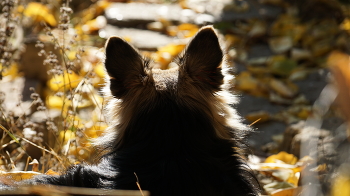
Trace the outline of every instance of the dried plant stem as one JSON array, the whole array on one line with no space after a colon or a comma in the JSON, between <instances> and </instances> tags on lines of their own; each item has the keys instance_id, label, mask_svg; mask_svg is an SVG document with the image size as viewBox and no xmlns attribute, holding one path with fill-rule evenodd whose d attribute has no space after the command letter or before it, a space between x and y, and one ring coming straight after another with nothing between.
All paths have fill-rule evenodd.
<instances>
[{"instance_id":1,"label":"dried plant stem","mask_svg":"<svg viewBox=\"0 0 350 196\"><path fill-rule=\"evenodd\" d=\"M143 196L144 196L143 192L139 183L139 180L137 175L134 171L134 174L136 178L137 182L136 180L136 183L142 195Z\"/></svg>"}]
</instances>

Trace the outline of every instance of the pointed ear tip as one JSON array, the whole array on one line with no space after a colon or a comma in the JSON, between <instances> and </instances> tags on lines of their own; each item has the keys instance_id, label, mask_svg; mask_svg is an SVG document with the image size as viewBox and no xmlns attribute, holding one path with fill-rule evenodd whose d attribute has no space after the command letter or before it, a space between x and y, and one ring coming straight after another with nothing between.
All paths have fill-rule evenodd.
<instances>
[{"instance_id":1,"label":"pointed ear tip","mask_svg":"<svg viewBox=\"0 0 350 196\"><path fill-rule=\"evenodd\" d=\"M199 32L205 32L212 33L216 35L216 32L213 26L211 25L207 25L209 26L205 26L200 29Z\"/></svg>"},{"instance_id":2,"label":"pointed ear tip","mask_svg":"<svg viewBox=\"0 0 350 196\"><path fill-rule=\"evenodd\" d=\"M112 45L119 43L124 43L125 41L125 40L117 36L111 36L111 38L110 36L106 42L105 47L106 47L111 44L114 44Z\"/></svg>"}]
</instances>

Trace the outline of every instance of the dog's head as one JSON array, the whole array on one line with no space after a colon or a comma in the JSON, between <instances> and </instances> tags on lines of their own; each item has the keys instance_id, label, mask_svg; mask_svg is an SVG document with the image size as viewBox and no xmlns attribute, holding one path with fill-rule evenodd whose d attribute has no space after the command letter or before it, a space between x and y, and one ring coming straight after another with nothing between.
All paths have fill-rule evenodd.
<instances>
[{"instance_id":1,"label":"dog's head","mask_svg":"<svg viewBox=\"0 0 350 196\"><path fill-rule=\"evenodd\" d=\"M225 79L233 77L225 73L225 62L224 53L220 46L217 34L211 26L207 26L202 28L194 37L187 46L185 50L174 62L179 66L166 70L152 69L151 61L141 56L138 51L121 38L117 37L110 37L106 44L106 52L105 67L108 74L106 81L105 93L111 97L108 109L113 120L114 118L120 141L124 135L130 123L139 123L132 120L141 115L143 119L158 118L160 120L162 115L166 115L179 108L186 114L191 113L205 115L208 119L215 130L217 137L230 140L233 136L227 127L234 129L246 129L246 127L240 123L239 118L229 104L235 102L235 98L229 93L224 88L227 83ZM169 116L169 118L181 118L180 113L175 113L174 116Z\"/></svg>"}]
</instances>

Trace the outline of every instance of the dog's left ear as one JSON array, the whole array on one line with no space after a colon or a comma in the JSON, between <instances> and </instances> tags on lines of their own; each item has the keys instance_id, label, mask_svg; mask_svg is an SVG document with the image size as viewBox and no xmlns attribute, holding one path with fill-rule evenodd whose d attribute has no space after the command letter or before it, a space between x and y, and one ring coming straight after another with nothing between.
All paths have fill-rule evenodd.
<instances>
[{"instance_id":1,"label":"dog's left ear","mask_svg":"<svg viewBox=\"0 0 350 196\"><path fill-rule=\"evenodd\" d=\"M111 92L115 97L120 98L126 94L129 90L143 84L140 78L146 76L145 69L144 61L142 57L136 49L135 49L123 39L119 37L110 37L106 43L106 52L105 67L107 72L110 77L110 88Z\"/></svg>"},{"instance_id":2,"label":"dog's left ear","mask_svg":"<svg viewBox=\"0 0 350 196\"><path fill-rule=\"evenodd\" d=\"M180 59L180 63L182 67L182 72L186 72L183 74L188 74L192 79L206 89L210 89L214 91L220 90L220 87L223 82L223 75L221 71L221 64L223 60L223 52L220 46L219 41L214 29L210 26L202 28L194 37L187 47L183 55Z\"/></svg>"}]
</instances>

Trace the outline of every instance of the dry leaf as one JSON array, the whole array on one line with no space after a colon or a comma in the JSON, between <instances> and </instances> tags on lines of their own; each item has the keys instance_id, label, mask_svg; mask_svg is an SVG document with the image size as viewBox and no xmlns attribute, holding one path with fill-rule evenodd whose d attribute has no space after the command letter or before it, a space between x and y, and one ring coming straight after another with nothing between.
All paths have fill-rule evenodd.
<instances>
[{"instance_id":1,"label":"dry leaf","mask_svg":"<svg viewBox=\"0 0 350 196\"><path fill-rule=\"evenodd\" d=\"M279 54L289 51L292 47L293 45L293 41L291 37L289 36L281 36L283 37L278 37L270 38L268 42L271 49L274 53Z\"/></svg>"},{"instance_id":2,"label":"dry leaf","mask_svg":"<svg viewBox=\"0 0 350 196\"><path fill-rule=\"evenodd\" d=\"M267 26L265 21L258 20L254 22L252 27L248 33L248 36L252 38L260 37L265 35L267 31Z\"/></svg>"},{"instance_id":3,"label":"dry leaf","mask_svg":"<svg viewBox=\"0 0 350 196\"><path fill-rule=\"evenodd\" d=\"M81 28L84 33L91 33L99 30L105 27L107 23L107 19L103 16L99 16L94 19L87 21L83 26L82 24Z\"/></svg>"},{"instance_id":4,"label":"dry leaf","mask_svg":"<svg viewBox=\"0 0 350 196\"><path fill-rule=\"evenodd\" d=\"M235 85L238 90L247 91L253 91L257 89L258 85L258 80L252 76L249 72L243 71L236 77L236 85Z\"/></svg>"},{"instance_id":5,"label":"dry leaf","mask_svg":"<svg viewBox=\"0 0 350 196\"><path fill-rule=\"evenodd\" d=\"M46 105L49 109L50 108L62 109L63 106L68 107L71 105L71 101L67 99L64 99L64 98L52 95L46 97Z\"/></svg>"},{"instance_id":6,"label":"dry leaf","mask_svg":"<svg viewBox=\"0 0 350 196\"><path fill-rule=\"evenodd\" d=\"M75 132L74 132L70 130L63 130L59 132L59 141L60 141L65 144L66 143L70 140L75 138Z\"/></svg>"},{"instance_id":7,"label":"dry leaf","mask_svg":"<svg viewBox=\"0 0 350 196\"><path fill-rule=\"evenodd\" d=\"M285 182L280 182L274 181L274 182L267 184L263 186L264 190L265 190L270 193L271 193L279 189L295 188L294 187L292 184Z\"/></svg>"},{"instance_id":8,"label":"dry leaf","mask_svg":"<svg viewBox=\"0 0 350 196\"><path fill-rule=\"evenodd\" d=\"M331 189L331 195L334 196L349 196L350 194L350 177L343 173L340 173L335 179L333 183L333 185Z\"/></svg>"},{"instance_id":9,"label":"dry leaf","mask_svg":"<svg viewBox=\"0 0 350 196\"><path fill-rule=\"evenodd\" d=\"M274 91L278 93L280 95L286 98L294 98L297 93L297 91L289 86L289 85L279 80L275 79L272 78L269 83L270 88Z\"/></svg>"},{"instance_id":10,"label":"dry leaf","mask_svg":"<svg viewBox=\"0 0 350 196\"><path fill-rule=\"evenodd\" d=\"M262 123L267 121L270 120L270 114L265 111L259 111L251 113L250 113L244 117L251 123L255 122L258 123Z\"/></svg>"},{"instance_id":11,"label":"dry leaf","mask_svg":"<svg viewBox=\"0 0 350 196\"><path fill-rule=\"evenodd\" d=\"M184 24L180 24L177 28L178 33L176 34L181 34L183 37L188 38L193 36L198 32L199 28L198 26L193 24L187 23L182 23Z\"/></svg>"},{"instance_id":12,"label":"dry leaf","mask_svg":"<svg viewBox=\"0 0 350 196\"><path fill-rule=\"evenodd\" d=\"M273 36L289 36L292 40L293 45L298 43L303 37L304 39L304 35L307 29L305 26L300 23L299 18L296 17L290 14L283 14L278 17L278 18L272 25L270 29L270 35Z\"/></svg>"},{"instance_id":13,"label":"dry leaf","mask_svg":"<svg viewBox=\"0 0 350 196\"><path fill-rule=\"evenodd\" d=\"M272 192L271 195L272 196L296 196L300 194L303 188L304 187L298 187L294 188L290 188L277 190Z\"/></svg>"},{"instance_id":14,"label":"dry leaf","mask_svg":"<svg viewBox=\"0 0 350 196\"><path fill-rule=\"evenodd\" d=\"M347 31L350 31L350 19L348 19L350 18L346 19L341 23L340 28Z\"/></svg>"},{"instance_id":15,"label":"dry leaf","mask_svg":"<svg viewBox=\"0 0 350 196\"><path fill-rule=\"evenodd\" d=\"M23 13L26 16L32 18L33 21L37 23L39 23L43 21L45 22L51 26L56 26L57 24L57 22L55 18L51 13L51 10L46 6L40 3L36 2L30 2L24 10ZM20 8L18 9L24 9L22 8L24 7Z\"/></svg>"},{"instance_id":16,"label":"dry leaf","mask_svg":"<svg viewBox=\"0 0 350 196\"><path fill-rule=\"evenodd\" d=\"M265 163L275 163L282 162L284 163L293 165L296 164L298 159L292 154L287 153L283 151L279 152L278 154L269 156L270 157L266 158Z\"/></svg>"},{"instance_id":17,"label":"dry leaf","mask_svg":"<svg viewBox=\"0 0 350 196\"><path fill-rule=\"evenodd\" d=\"M293 70L294 70L297 68L297 64L294 60L290 59L289 59L283 55L278 55L270 58L267 63L268 67L269 68L271 73L274 74L281 76L287 76L291 74Z\"/></svg>"},{"instance_id":18,"label":"dry leaf","mask_svg":"<svg viewBox=\"0 0 350 196\"><path fill-rule=\"evenodd\" d=\"M154 59L160 64L160 68L163 69L167 69L169 64L173 59L176 56L185 48L185 44L168 44L168 45L158 48L158 50L155 55Z\"/></svg>"},{"instance_id":19,"label":"dry leaf","mask_svg":"<svg viewBox=\"0 0 350 196\"><path fill-rule=\"evenodd\" d=\"M291 59L295 60L296 61L300 60L311 59L312 56L310 51L306 49L294 48L291 51Z\"/></svg>"},{"instance_id":20,"label":"dry leaf","mask_svg":"<svg viewBox=\"0 0 350 196\"><path fill-rule=\"evenodd\" d=\"M347 108L350 108L349 99L350 101L350 56L346 54L340 52L334 51L336 52L332 52L327 61L327 64L330 66L335 77L334 78L336 81L338 88L339 93L339 97L338 99L340 104L340 108L345 116L348 122L350 122L350 110Z\"/></svg>"},{"instance_id":21,"label":"dry leaf","mask_svg":"<svg viewBox=\"0 0 350 196\"><path fill-rule=\"evenodd\" d=\"M74 73L69 73L69 75L66 71L65 73L61 75L55 76L49 80L47 84L50 89L56 92L57 91L66 91L70 89L76 88L80 82L82 78L76 74Z\"/></svg>"},{"instance_id":22,"label":"dry leaf","mask_svg":"<svg viewBox=\"0 0 350 196\"><path fill-rule=\"evenodd\" d=\"M50 169L44 174L53 176L56 175L60 175L60 173L56 172L51 169Z\"/></svg>"},{"instance_id":23,"label":"dry leaf","mask_svg":"<svg viewBox=\"0 0 350 196\"><path fill-rule=\"evenodd\" d=\"M6 172L0 171L0 178L3 179L7 179L11 181L16 181L18 182L24 180L30 179L34 176L36 175L40 175L42 173L31 171L20 171Z\"/></svg>"}]
</instances>

